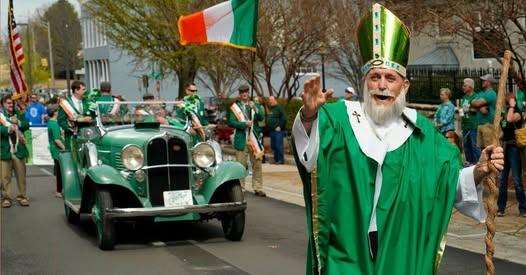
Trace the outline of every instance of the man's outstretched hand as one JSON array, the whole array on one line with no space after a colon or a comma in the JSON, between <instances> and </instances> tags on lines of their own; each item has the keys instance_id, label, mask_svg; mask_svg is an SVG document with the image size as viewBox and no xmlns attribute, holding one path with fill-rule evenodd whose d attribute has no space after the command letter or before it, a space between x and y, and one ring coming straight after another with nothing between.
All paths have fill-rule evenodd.
<instances>
[{"instance_id":1,"label":"man's outstretched hand","mask_svg":"<svg viewBox=\"0 0 526 275\"><path fill-rule=\"evenodd\" d=\"M315 116L322 105L326 103L328 98L334 93L333 89L329 89L324 93L320 86L320 76L318 75L305 81L304 85L304 89L301 96L303 103L302 113L304 117L310 118Z\"/></svg>"}]
</instances>

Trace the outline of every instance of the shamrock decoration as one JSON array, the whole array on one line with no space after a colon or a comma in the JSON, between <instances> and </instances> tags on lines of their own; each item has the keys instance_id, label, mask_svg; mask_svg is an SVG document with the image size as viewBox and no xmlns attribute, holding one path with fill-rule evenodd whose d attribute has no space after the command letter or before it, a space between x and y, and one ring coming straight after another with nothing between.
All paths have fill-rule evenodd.
<instances>
[{"instance_id":1,"label":"shamrock decoration","mask_svg":"<svg viewBox=\"0 0 526 275\"><path fill-rule=\"evenodd\" d=\"M95 88L91 90L86 90L83 95L83 99L84 98L88 100L87 106L88 104L88 110L92 112L95 112L96 108L96 103L97 99L101 96L100 90L96 88Z\"/></svg>"},{"instance_id":2,"label":"shamrock decoration","mask_svg":"<svg viewBox=\"0 0 526 275\"><path fill-rule=\"evenodd\" d=\"M191 112L195 112L196 109L198 109L198 105L200 102L200 98L198 94L193 94L195 95L189 95L184 97L184 101L185 103L183 109L184 112L187 113Z\"/></svg>"}]
</instances>

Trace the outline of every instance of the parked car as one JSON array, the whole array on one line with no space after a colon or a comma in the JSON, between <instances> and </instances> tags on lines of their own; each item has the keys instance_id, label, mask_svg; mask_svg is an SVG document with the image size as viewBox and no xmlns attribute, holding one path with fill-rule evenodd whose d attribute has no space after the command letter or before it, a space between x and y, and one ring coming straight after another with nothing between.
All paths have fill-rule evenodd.
<instances>
[{"instance_id":1,"label":"parked car","mask_svg":"<svg viewBox=\"0 0 526 275\"><path fill-rule=\"evenodd\" d=\"M76 134L73 139L71 152L61 152L59 159L60 172L56 178L64 184L63 192L65 215L69 223L77 223L81 214L89 214L95 224L99 248L103 250L112 250L116 242L115 224L124 220L144 223L174 221L203 221L213 219L220 219L226 240L240 241L244 232L246 203L239 181L247 175L246 169L240 163L233 161L223 161L220 144L212 140L199 143L193 147L190 132L184 124L176 125L166 124L159 114L171 109L176 102L151 103L141 102L120 102L124 114L105 114L100 111L102 105L113 105L103 110L113 110L114 102L96 102L95 117L92 122L81 117L77 119ZM182 122L170 117L163 118L176 124Z\"/></svg>"}]
</instances>

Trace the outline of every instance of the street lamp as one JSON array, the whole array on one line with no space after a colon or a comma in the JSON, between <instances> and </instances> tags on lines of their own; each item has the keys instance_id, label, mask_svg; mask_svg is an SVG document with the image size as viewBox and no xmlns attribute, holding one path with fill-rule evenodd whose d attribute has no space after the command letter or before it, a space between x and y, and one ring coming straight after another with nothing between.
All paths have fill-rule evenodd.
<instances>
[{"instance_id":1,"label":"street lamp","mask_svg":"<svg viewBox=\"0 0 526 275\"><path fill-rule=\"evenodd\" d=\"M49 57L49 62L51 78L51 87L54 88L55 88L55 82L54 69L53 60L52 47L51 32L50 23L48 22L44 22L45 26L47 27L48 33L48 39Z\"/></svg>"},{"instance_id":2,"label":"street lamp","mask_svg":"<svg viewBox=\"0 0 526 275\"><path fill-rule=\"evenodd\" d=\"M321 42L320 45L319 49L319 53L321 57L321 62L322 80L322 91L325 92L326 92L325 79L325 57L328 53L328 50L324 42Z\"/></svg>"}]
</instances>

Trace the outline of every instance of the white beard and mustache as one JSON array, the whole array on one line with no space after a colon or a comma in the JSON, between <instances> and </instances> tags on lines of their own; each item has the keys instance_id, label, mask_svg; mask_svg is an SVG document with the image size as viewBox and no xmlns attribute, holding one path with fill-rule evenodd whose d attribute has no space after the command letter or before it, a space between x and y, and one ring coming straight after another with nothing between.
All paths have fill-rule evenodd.
<instances>
[{"instance_id":1,"label":"white beard and mustache","mask_svg":"<svg viewBox=\"0 0 526 275\"><path fill-rule=\"evenodd\" d=\"M378 103L374 100L373 95L377 95L388 96L394 97L395 95L392 91L386 90L378 90L378 89L369 91L368 88L367 83L365 83L364 88L364 103L363 108L366 115L371 118L374 123L380 126L386 125L395 120L401 117L401 116L406 104L405 91L402 87L398 96L393 103L389 105L385 105Z\"/></svg>"}]
</instances>

